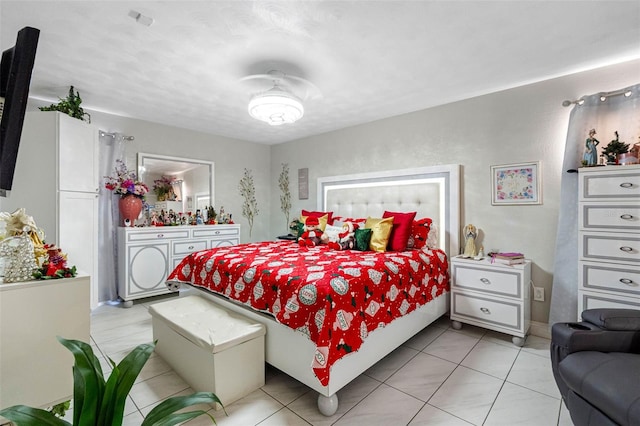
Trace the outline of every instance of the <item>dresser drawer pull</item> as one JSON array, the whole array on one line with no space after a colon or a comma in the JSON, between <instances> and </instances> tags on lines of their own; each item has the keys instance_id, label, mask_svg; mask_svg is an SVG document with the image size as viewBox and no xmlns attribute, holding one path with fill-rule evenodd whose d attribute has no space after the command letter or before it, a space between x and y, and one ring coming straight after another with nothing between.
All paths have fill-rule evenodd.
<instances>
[{"instance_id":1,"label":"dresser drawer pull","mask_svg":"<svg viewBox=\"0 0 640 426\"><path fill-rule=\"evenodd\" d=\"M625 188L632 188L633 186L634 185L630 182L625 182L620 184L620 187Z\"/></svg>"},{"instance_id":2,"label":"dresser drawer pull","mask_svg":"<svg viewBox=\"0 0 640 426\"><path fill-rule=\"evenodd\" d=\"M164 236L164 234L157 234L157 238L163 238Z\"/></svg>"},{"instance_id":3,"label":"dresser drawer pull","mask_svg":"<svg viewBox=\"0 0 640 426\"><path fill-rule=\"evenodd\" d=\"M217 235L220 234L220 231L215 231L216 236Z\"/></svg>"},{"instance_id":4,"label":"dresser drawer pull","mask_svg":"<svg viewBox=\"0 0 640 426\"><path fill-rule=\"evenodd\" d=\"M628 246L624 246L620 247L620 249L621 251L629 253L633 251L633 248Z\"/></svg>"},{"instance_id":5,"label":"dresser drawer pull","mask_svg":"<svg viewBox=\"0 0 640 426\"><path fill-rule=\"evenodd\" d=\"M622 278L618 280L623 284L631 286L634 285L633 280L625 278Z\"/></svg>"},{"instance_id":6,"label":"dresser drawer pull","mask_svg":"<svg viewBox=\"0 0 640 426\"><path fill-rule=\"evenodd\" d=\"M480 309L482 313L486 314L490 314L491 313L489 309L484 307L481 307Z\"/></svg>"},{"instance_id":7,"label":"dresser drawer pull","mask_svg":"<svg viewBox=\"0 0 640 426\"><path fill-rule=\"evenodd\" d=\"M193 250L194 248L194 246L192 245L188 247L189 250Z\"/></svg>"},{"instance_id":8,"label":"dresser drawer pull","mask_svg":"<svg viewBox=\"0 0 640 426\"><path fill-rule=\"evenodd\" d=\"M480 280L483 284L487 284L487 285L491 284L491 281L489 279L485 278L481 278Z\"/></svg>"},{"instance_id":9,"label":"dresser drawer pull","mask_svg":"<svg viewBox=\"0 0 640 426\"><path fill-rule=\"evenodd\" d=\"M633 215L629 214L622 214L620 217L620 218L625 220L629 220L633 219Z\"/></svg>"}]
</instances>

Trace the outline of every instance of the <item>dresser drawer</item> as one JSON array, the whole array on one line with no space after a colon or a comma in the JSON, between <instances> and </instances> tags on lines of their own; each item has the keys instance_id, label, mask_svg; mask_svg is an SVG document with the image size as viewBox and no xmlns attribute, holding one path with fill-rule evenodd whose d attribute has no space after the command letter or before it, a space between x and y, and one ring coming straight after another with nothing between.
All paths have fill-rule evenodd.
<instances>
[{"instance_id":1,"label":"dresser drawer","mask_svg":"<svg viewBox=\"0 0 640 426\"><path fill-rule=\"evenodd\" d=\"M189 238L189 229L171 229L171 227L166 227L169 229L162 229L162 227L150 227L148 228L134 228L136 232L127 232L126 237L128 242L155 240L161 240L176 239Z\"/></svg>"},{"instance_id":2,"label":"dresser drawer","mask_svg":"<svg viewBox=\"0 0 640 426\"><path fill-rule=\"evenodd\" d=\"M233 227L222 225L210 225L203 227L198 227L193 230L193 234L194 238L210 238L208 239L222 238L226 239L231 236L239 236L240 232L239 227Z\"/></svg>"},{"instance_id":3,"label":"dresser drawer","mask_svg":"<svg viewBox=\"0 0 640 426\"><path fill-rule=\"evenodd\" d=\"M511 271L503 269L497 270L497 268L485 267L472 268L454 263L452 267L454 288L467 289L505 296L521 298L523 286L521 274L517 270Z\"/></svg>"},{"instance_id":4,"label":"dresser drawer","mask_svg":"<svg viewBox=\"0 0 640 426\"><path fill-rule=\"evenodd\" d=\"M583 203L580 205L579 224L580 228L584 229L603 230L640 230L640 207L637 203L629 204L613 204Z\"/></svg>"},{"instance_id":5,"label":"dresser drawer","mask_svg":"<svg viewBox=\"0 0 640 426\"><path fill-rule=\"evenodd\" d=\"M207 240L191 241L187 241L175 242L172 246L172 255L177 256L181 256L183 257L193 252L207 249Z\"/></svg>"},{"instance_id":6,"label":"dresser drawer","mask_svg":"<svg viewBox=\"0 0 640 426\"><path fill-rule=\"evenodd\" d=\"M521 333L523 328L522 319L522 304L515 302L494 300L480 296L464 294L456 292L452 292L452 319L458 316L482 322L483 323L513 330Z\"/></svg>"},{"instance_id":7,"label":"dresser drawer","mask_svg":"<svg viewBox=\"0 0 640 426\"><path fill-rule=\"evenodd\" d=\"M640 300L632 298L602 293L586 291L579 291L578 314L587 309L607 308L634 309L640 309Z\"/></svg>"},{"instance_id":8,"label":"dresser drawer","mask_svg":"<svg viewBox=\"0 0 640 426\"><path fill-rule=\"evenodd\" d=\"M637 235L625 233L595 233L581 232L579 238L579 253L580 257L586 260L599 260L623 262L631 264L640 264L640 234Z\"/></svg>"},{"instance_id":9,"label":"dresser drawer","mask_svg":"<svg viewBox=\"0 0 640 426\"><path fill-rule=\"evenodd\" d=\"M585 172L581 172L579 184L579 196L580 200L610 199L614 198L619 199L640 200L640 170L634 166L622 166L616 170L610 169L605 171Z\"/></svg>"},{"instance_id":10,"label":"dresser drawer","mask_svg":"<svg viewBox=\"0 0 640 426\"><path fill-rule=\"evenodd\" d=\"M636 295L640 295L640 267L600 263L596 262L580 262L579 275L579 282L582 289L589 290L612 291L619 294Z\"/></svg>"}]
</instances>

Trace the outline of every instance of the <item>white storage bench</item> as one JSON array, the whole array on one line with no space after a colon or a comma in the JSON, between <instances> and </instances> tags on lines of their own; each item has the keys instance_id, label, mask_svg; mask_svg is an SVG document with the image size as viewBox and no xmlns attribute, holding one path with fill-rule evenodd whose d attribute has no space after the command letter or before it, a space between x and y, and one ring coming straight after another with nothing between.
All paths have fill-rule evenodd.
<instances>
[{"instance_id":1,"label":"white storage bench","mask_svg":"<svg viewBox=\"0 0 640 426\"><path fill-rule=\"evenodd\" d=\"M149 311L152 317L153 337L157 341L156 352L196 391L207 391L215 393L223 404L227 405L263 386L265 382L265 348L264 344L265 328L262 324L255 322L223 308L206 299L196 296L188 296L151 305Z\"/></svg>"}]
</instances>

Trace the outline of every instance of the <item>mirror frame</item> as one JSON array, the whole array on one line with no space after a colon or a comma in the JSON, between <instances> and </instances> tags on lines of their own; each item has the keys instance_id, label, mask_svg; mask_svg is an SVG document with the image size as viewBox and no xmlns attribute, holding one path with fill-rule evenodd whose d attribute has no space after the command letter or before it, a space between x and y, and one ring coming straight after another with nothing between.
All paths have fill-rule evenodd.
<instances>
[{"instance_id":1,"label":"mirror frame","mask_svg":"<svg viewBox=\"0 0 640 426\"><path fill-rule=\"evenodd\" d=\"M144 165L144 160L149 159L180 162L187 163L191 163L199 165L208 166L209 168L209 184L210 190L209 194L211 206L215 206L214 185L215 167L214 162L211 161L189 158L170 156L149 153L139 152L137 154L137 168L138 176L140 179L143 175L142 169ZM151 192L153 187L148 187ZM195 198L195 193L191 195Z\"/></svg>"}]
</instances>

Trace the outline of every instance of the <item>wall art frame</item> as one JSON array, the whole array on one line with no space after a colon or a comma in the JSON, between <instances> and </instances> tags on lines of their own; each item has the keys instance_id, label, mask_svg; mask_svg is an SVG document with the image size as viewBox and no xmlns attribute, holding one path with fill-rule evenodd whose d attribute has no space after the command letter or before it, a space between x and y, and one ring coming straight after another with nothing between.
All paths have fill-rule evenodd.
<instances>
[{"instance_id":1,"label":"wall art frame","mask_svg":"<svg viewBox=\"0 0 640 426\"><path fill-rule=\"evenodd\" d=\"M542 205L541 167L541 161L491 166L492 197L491 201L492 205Z\"/></svg>"}]
</instances>

